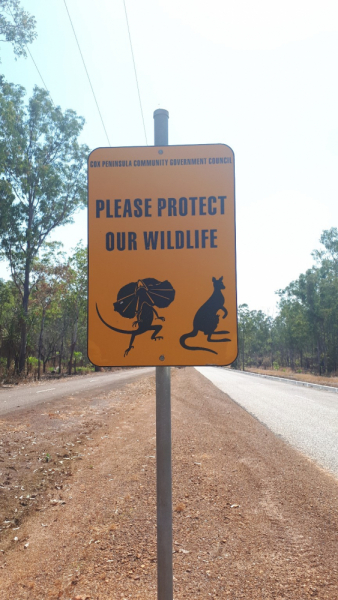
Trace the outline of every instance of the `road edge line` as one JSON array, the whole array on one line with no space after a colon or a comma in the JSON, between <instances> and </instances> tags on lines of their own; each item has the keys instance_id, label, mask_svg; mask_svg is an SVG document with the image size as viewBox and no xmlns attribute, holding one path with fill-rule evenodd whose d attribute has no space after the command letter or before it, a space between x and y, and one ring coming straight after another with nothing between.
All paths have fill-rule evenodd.
<instances>
[{"instance_id":1,"label":"road edge line","mask_svg":"<svg viewBox=\"0 0 338 600\"><path fill-rule=\"evenodd\" d=\"M313 388L319 390L331 392L338 393L338 388L331 386L327 386L308 382L304 382L299 380L294 380L281 377L267 375L234 369L231 369L227 367L223 369L229 372L239 373L273 380L283 382L290 384L300 385L300 386Z\"/></svg>"}]
</instances>

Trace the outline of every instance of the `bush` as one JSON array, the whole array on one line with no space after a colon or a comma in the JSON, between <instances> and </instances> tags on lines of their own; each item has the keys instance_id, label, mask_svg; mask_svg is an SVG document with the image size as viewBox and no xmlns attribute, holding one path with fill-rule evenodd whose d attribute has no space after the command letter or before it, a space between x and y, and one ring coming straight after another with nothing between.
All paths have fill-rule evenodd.
<instances>
[{"instance_id":1,"label":"bush","mask_svg":"<svg viewBox=\"0 0 338 600\"><path fill-rule=\"evenodd\" d=\"M85 366L77 367L76 371L78 372L76 373L80 373L84 374L88 373L93 372L95 371L95 367L91 365L89 365Z\"/></svg>"},{"instance_id":2,"label":"bush","mask_svg":"<svg viewBox=\"0 0 338 600\"><path fill-rule=\"evenodd\" d=\"M35 357L28 357L27 362L28 366L33 369L38 367L38 359Z\"/></svg>"}]
</instances>

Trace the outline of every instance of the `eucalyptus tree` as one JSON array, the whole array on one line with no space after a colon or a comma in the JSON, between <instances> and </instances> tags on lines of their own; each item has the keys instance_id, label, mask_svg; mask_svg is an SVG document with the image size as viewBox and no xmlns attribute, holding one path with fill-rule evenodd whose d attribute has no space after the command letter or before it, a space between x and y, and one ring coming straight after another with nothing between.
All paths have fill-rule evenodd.
<instances>
[{"instance_id":1,"label":"eucalyptus tree","mask_svg":"<svg viewBox=\"0 0 338 600\"><path fill-rule=\"evenodd\" d=\"M27 321L29 300L34 284L32 277L33 263L45 246L52 231L62 225L72 222L74 213L86 204L86 161L89 151L87 146L79 143L78 139L85 121L72 110L62 111L60 107L54 105L49 95L45 90L35 87L31 98L25 104L25 90L20 86L8 83L1 78L0 85L0 252L8 260L13 280L20 294L22 310L21 321L21 342L19 362L19 373L24 369L27 341Z\"/></svg>"},{"instance_id":2,"label":"eucalyptus tree","mask_svg":"<svg viewBox=\"0 0 338 600\"><path fill-rule=\"evenodd\" d=\"M53 243L46 254L41 261L38 260L34 261L33 269L33 273L35 277L35 284L31 302L31 310L37 314L39 319L39 328L37 349L38 361L37 374L39 380L41 375L41 358L43 360L44 372L46 362L50 357L51 345L46 343L44 336L46 321L48 326L50 312L54 316L55 311L58 311L59 303L66 286L68 267L62 260L64 257L62 252L57 252L59 245L58 243Z\"/></svg>"},{"instance_id":3,"label":"eucalyptus tree","mask_svg":"<svg viewBox=\"0 0 338 600\"><path fill-rule=\"evenodd\" d=\"M336 226L328 230L324 230L321 236L320 241L323 247L319 250L314 251L313 256L316 260L318 273L319 302L321 321L321 346L323 354L323 364L324 370L330 372L337 371L338 367L338 230Z\"/></svg>"},{"instance_id":4,"label":"eucalyptus tree","mask_svg":"<svg viewBox=\"0 0 338 600\"><path fill-rule=\"evenodd\" d=\"M23 9L19 0L0 0L0 42L4 42L12 44L13 50L16 56L22 56L26 57L27 53L26 48L27 44L32 43L36 36L36 23L35 18Z\"/></svg>"},{"instance_id":5,"label":"eucalyptus tree","mask_svg":"<svg viewBox=\"0 0 338 600\"><path fill-rule=\"evenodd\" d=\"M238 362L242 364L242 369L244 372L248 356L248 351L250 347L250 343L252 335L254 328L254 323L251 316L251 313L247 304L241 304L238 308L238 329L239 345Z\"/></svg>"},{"instance_id":6,"label":"eucalyptus tree","mask_svg":"<svg viewBox=\"0 0 338 600\"><path fill-rule=\"evenodd\" d=\"M332 228L322 233L320 240L323 247L311 253L315 260L315 264L297 279L289 284L285 289L278 292L280 297L279 312L276 322L279 333L279 348L284 361L287 365L294 368L297 360L301 367L311 368L326 373L337 370L338 359L338 228Z\"/></svg>"},{"instance_id":7,"label":"eucalyptus tree","mask_svg":"<svg viewBox=\"0 0 338 600\"><path fill-rule=\"evenodd\" d=\"M63 306L69 320L70 329L69 348L69 356L68 371L69 375L72 373L74 353L80 339L85 341L84 355L86 352L87 321L87 250L80 243L75 248L69 262L69 273L66 291L64 298L64 302Z\"/></svg>"},{"instance_id":8,"label":"eucalyptus tree","mask_svg":"<svg viewBox=\"0 0 338 600\"><path fill-rule=\"evenodd\" d=\"M6 281L0 280L0 363L1 367L5 367L8 372L13 359L17 361L20 345L20 333L19 329L18 292L11 280Z\"/></svg>"}]
</instances>

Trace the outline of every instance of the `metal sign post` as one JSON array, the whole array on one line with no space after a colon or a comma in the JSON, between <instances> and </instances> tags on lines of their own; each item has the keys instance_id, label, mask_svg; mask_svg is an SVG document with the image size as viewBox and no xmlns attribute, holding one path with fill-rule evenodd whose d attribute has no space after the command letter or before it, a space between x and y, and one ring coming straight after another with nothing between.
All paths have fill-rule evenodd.
<instances>
[{"instance_id":1,"label":"metal sign post","mask_svg":"<svg viewBox=\"0 0 338 600\"><path fill-rule=\"evenodd\" d=\"M157 534L158 582L158 600L173 600L171 434L170 366L230 365L237 357L237 310L236 293L234 152L225 144L168 146L168 111L159 109L154 112L154 146L139 147L97 148L88 157L88 358L97 366L156 366Z\"/></svg>"},{"instance_id":2,"label":"metal sign post","mask_svg":"<svg viewBox=\"0 0 338 600\"><path fill-rule=\"evenodd\" d=\"M172 479L171 456L171 401L170 378L170 367L158 366L156 370L156 454L157 476L157 568L158 600L173 600L172 531ZM168 122L169 114L167 110L159 109L154 112L154 146L161 146L168 145Z\"/></svg>"}]
</instances>

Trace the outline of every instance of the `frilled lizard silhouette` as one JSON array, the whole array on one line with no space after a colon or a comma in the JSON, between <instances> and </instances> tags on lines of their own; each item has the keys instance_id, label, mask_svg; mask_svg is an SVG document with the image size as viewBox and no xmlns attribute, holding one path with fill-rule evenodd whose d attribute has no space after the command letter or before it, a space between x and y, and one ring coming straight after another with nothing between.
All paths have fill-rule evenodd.
<instances>
[{"instance_id":1,"label":"frilled lizard silhouette","mask_svg":"<svg viewBox=\"0 0 338 600\"><path fill-rule=\"evenodd\" d=\"M124 352L124 356L127 356L132 348L134 348L133 344L136 337L149 331L153 332L151 338L156 341L164 338L158 335L162 329L162 325L157 324L153 324L154 318L161 321L165 321L165 317L159 315L154 307L165 308L171 304L175 296L175 291L169 281L161 282L152 278L148 278L130 283L121 288L117 296L117 300L114 304L114 310L124 317L130 319L137 318L132 324L133 330L126 330L118 328L106 322L100 314L98 306L96 305L97 314L104 325L116 332L131 335L129 346Z\"/></svg>"}]
</instances>

